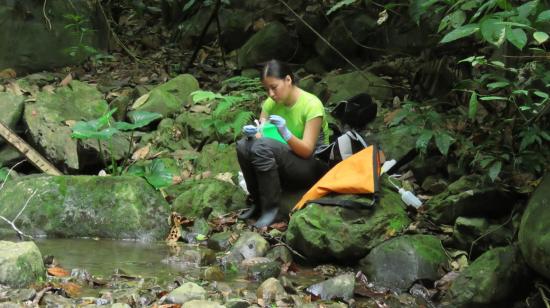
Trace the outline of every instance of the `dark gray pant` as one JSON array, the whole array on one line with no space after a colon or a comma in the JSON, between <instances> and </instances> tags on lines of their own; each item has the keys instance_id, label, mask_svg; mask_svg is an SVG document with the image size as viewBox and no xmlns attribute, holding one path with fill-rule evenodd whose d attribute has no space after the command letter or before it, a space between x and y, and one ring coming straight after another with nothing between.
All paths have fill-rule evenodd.
<instances>
[{"instance_id":1,"label":"dark gray pant","mask_svg":"<svg viewBox=\"0 0 550 308\"><path fill-rule=\"evenodd\" d=\"M237 157L249 192L254 201L263 208L270 207L267 203L271 203L272 206L278 206L281 189L294 190L307 188L312 186L328 169L327 164L313 157L306 159L300 157L293 153L288 145L282 143L269 138L243 138L237 142Z\"/></svg>"}]
</instances>

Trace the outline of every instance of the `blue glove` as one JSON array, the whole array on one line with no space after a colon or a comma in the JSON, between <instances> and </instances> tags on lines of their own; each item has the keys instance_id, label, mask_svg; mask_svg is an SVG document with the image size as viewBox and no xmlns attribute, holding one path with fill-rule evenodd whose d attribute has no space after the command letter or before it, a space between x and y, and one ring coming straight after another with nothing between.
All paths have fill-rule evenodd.
<instances>
[{"instance_id":1,"label":"blue glove","mask_svg":"<svg viewBox=\"0 0 550 308\"><path fill-rule=\"evenodd\" d=\"M286 125L286 120L280 116L276 115L272 115L270 116L269 117L269 122L273 124L277 127L278 131L285 141L287 141L292 137L292 133L289 130Z\"/></svg>"},{"instance_id":2,"label":"blue glove","mask_svg":"<svg viewBox=\"0 0 550 308\"><path fill-rule=\"evenodd\" d=\"M244 125L242 129L243 132L246 137L253 137L257 134L258 130L256 126L254 125Z\"/></svg>"}]
</instances>

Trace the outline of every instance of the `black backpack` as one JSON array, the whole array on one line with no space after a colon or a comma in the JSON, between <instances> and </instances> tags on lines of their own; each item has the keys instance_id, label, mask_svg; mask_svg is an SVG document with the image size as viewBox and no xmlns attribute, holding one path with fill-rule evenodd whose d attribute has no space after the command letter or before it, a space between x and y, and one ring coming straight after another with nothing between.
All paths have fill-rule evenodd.
<instances>
[{"instance_id":1,"label":"black backpack","mask_svg":"<svg viewBox=\"0 0 550 308\"><path fill-rule=\"evenodd\" d=\"M341 161L358 152L362 150L368 146L368 145L364 139L360 134L353 130L349 130L335 139L335 141L327 145L321 146L320 149L316 152L315 156L320 159L328 163L330 167L332 167Z\"/></svg>"},{"instance_id":2,"label":"black backpack","mask_svg":"<svg viewBox=\"0 0 550 308\"><path fill-rule=\"evenodd\" d=\"M331 115L338 119L342 124L350 126L351 128L359 130L363 128L370 122L376 118L377 112L377 104L373 102L371 96L366 93L361 93L349 99L339 102L331 112Z\"/></svg>"}]
</instances>

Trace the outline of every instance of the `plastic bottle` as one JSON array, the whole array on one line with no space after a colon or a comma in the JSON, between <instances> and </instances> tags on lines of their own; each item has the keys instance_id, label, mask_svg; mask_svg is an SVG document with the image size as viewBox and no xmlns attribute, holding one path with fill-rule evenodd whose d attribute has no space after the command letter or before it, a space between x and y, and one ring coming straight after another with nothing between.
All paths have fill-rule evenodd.
<instances>
[{"instance_id":1,"label":"plastic bottle","mask_svg":"<svg viewBox=\"0 0 550 308\"><path fill-rule=\"evenodd\" d=\"M282 143L287 144L287 143L282 137L274 124L266 122L261 126L260 130L262 137L270 138L278 141Z\"/></svg>"},{"instance_id":2,"label":"plastic bottle","mask_svg":"<svg viewBox=\"0 0 550 308\"><path fill-rule=\"evenodd\" d=\"M242 172L240 170L238 173L238 181L239 185L244 192L248 194L249 193L247 189L246 182L244 178L244 176Z\"/></svg>"},{"instance_id":3,"label":"plastic bottle","mask_svg":"<svg viewBox=\"0 0 550 308\"><path fill-rule=\"evenodd\" d=\"M422 203L413 193L402 188L399 188L399 192L401 196L402 201L409 206L413 206L414 208L418 208L423 205L422 204Z\"/></svg>"}]
</instances>

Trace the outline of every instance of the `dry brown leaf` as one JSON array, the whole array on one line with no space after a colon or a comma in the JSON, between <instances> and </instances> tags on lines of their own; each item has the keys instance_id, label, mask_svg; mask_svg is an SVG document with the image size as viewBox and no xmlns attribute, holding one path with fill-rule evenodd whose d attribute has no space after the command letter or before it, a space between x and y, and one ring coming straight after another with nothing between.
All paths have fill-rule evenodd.
<instances>
[{"instance_id":1,"label":"dry brown leaf","mask_svg":"<svg viewBox=\"0 0 550 308\"><path fill-rule=\"evenodd\" d=\"M0 72L0 78L5 79L9 79L16 78L17 75L15 70L8 68L9 69L5 69L1 71Z\"/></svg>"},{"instance_id":2,"label":"dry brown leaf","mask_svg":"<svg viewBox=\"0 0 550 308\"><path fill-rule=\"evenodd\" d=\"M49 275L57 277L63 277L70 276L70 272L60 267L51 267L53 268L48 268L48 270L47 271Z\"/></svg>"},{"instance_id":3,"label":"dry brown leaf","mask_svg":"<svg viewBox=\"0 0 550 308\"><path fill-rule=\"evenodd\" d=\"M13 82L9 82L7 86L6 84L6 91L18 96L24 95L24 92L18 84Z\"/></svg>"},{"instance_id":4,"label":"dry brown leaf","mask_svg":"<svg viewBox=\"0 0 550 308\"><path fill-rule=\"evenodd\" d=\"M136 100L131 107L131 109L136 109L145 104L148 99L150 95L149 93L143 95Z\"/></svg>"},{"instance_id":5,"label":"dry brown leaf","mask_svg":"<svg viewBox=\"0 0 550 308\"><path fill-rule=\"evenodd\" d=\"M211 113L211 109L209 106L203 105L193 105L189 110L189 111L197 113L204 113L209 114Z\"/></svg>"},{"instance_id":6,"label":"dry brown leaf","mask_svg":"<svg viewBox=\"0 0 550 308\"><path fill-rule=\"evenodd\" d=\"M398 109L393 111L392 111L385 115L384 118L384 122L386 125L390 123L401 110L402 109Z\"/></svg>"},{"instance_id":7,"label":"dry brown leaf","mask_svg":"<svg viewBox=\"0 0 550 308\"><path fill-rule=\"evenodd\" d=\"M181 183L183 180L184 179L180 176L173 176L172 180L172 184L175 184L173 185Z\"/></svg>"},{"instance_id":8,"label":"dry brown leaf","mask_svg":"<svg viewBox=\"0 0 550 308\"><path fill-rule=\"evenodd\" d=\"M54 94L55 87L52 85L46 85L44 86L43 86L41 90L42 92L46 92L52 94Z\"/></svg>"},{"instance_id":9,"label":"dry brown leaf","mask_svg":"<svg viewBox=\"0 0 550 308\"><path fill-rule=\"evenodd\" d=\"M150 151L151 144L147 144L147 145L137 150L133 153L131 158L135 161L140 160L146 159L146 158Z\"/></svg>"},{"instance_id":10,"label":"dry brown leaf","mask_svg":"<svg viewBox=\"0 0 550 308\"><path fill-rule=\"evenodd\" d=\"M201 49L198 54L197 59L198 57L198 62L202 64L207 59L209 55L204 49Z\"/></svg>"},{"instance_id":11,"label":"dry brown leaf","mask_svg":"<svg viewBox=\"0 0 550 308\"><path fill-rule=\"evenodd\" d=\"M256 32L262 29L266 26L266 21L262 18L261 18L257 20L253 23L253 30Z\"/></svg>"},{"instance_id":12,"label":"dry brown leaf","mask_svg":"<svg viewBox=\"0 0 550 308\"><path fill-rule=\"evenodd\" d=\"M67 126L72 127L76 124L76 121L74 120L67 120L63 122L67 125Z\"/></svg>"},{"instance_id":13,"label":"dry brown leaf","mask_svg":"<svg viewBox=\"0 0 550 308\"><path fill-rule=\"evenodd\" d=\"M74 283L68 282L66 283L62 283L61 286L70 297L75 298L79 296L81 292L81 286L78 285Z\"/></svg>"},{"instance_id":14,"label":"dry brown leaf","mask_svg":"<svg viewBox=\"0 0 550 308\"><path fill-rule=\"evenodd\" d=\"M67 86L73 79L72 75L70 72L59 84L59 86Z\"/></svg>"}]
</instances>

